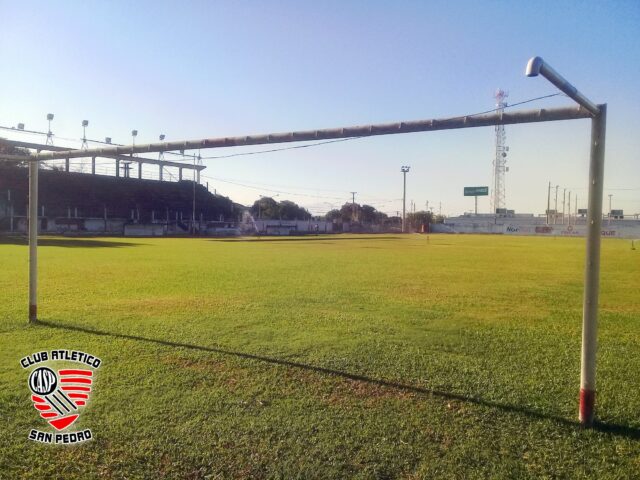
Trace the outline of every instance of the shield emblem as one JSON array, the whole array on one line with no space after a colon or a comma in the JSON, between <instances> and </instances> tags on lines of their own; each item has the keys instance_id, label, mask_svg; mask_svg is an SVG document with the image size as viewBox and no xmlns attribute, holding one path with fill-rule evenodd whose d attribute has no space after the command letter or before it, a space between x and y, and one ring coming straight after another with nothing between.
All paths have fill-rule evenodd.
<instances>
[{"instance_id":1,"label":"shield emblem","mask_svg":"<svg viewBox=\"0 0 640 480\"><path fill-rule=\"evenodd\" d=\"M87 404L91 391L93 372L89 370L79 369L61 369L56 372L48 367L39 367L33 370L29 378L29 386L32 392L31 400L33 401L34 407L44 419L58 431L66 429L78 419L82 408Z\"/></svg>"}]
</instances>

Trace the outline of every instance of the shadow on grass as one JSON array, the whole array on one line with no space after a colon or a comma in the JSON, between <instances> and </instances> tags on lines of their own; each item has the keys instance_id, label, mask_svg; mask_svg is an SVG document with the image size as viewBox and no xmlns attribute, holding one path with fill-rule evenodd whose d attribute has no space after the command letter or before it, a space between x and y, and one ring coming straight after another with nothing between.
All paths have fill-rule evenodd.
<instances>
[{"instance_id":1,"label":"shadow on grass","mask_svg":"<svg viewBox=\"0 0 640 480\"><path fill-rule=\"evenodd\" d=\"M109 248L130 247L141 246L144 244L138 243L134 243L119 241L107 241L90 238L44 238L40 237L38 240L38 246L48 246L74 248ZM28 245L27 237L18 236L10 236L6 237L0 237L0 245Z\"/></svg>"},{"instance_id":2,"label":"shadow on grass","mask_svg":"<svg viewBox=\"0 0 640 480\"><path fill-rule=\"evenodd\" d=\"M398 236L362 236L346 237L326 235L320 235L318 236L291 237L283 236L256 236L248 238L244 237L238 238L225 238L211 239L211 241L220 242L273 242L322 241L332 241L373 240L391 240L403 238Z\"/></svg>"},{"instance_id":3,"label":"shadow on grass","mask_svg":"<svg viewBox=\"0 0 640 480\"><path fill-rule=\"evenodd\" d=\"M449 400L455 400L502 410L506 412L521 414L534 419L543 420L551 420L567 426L581 428L579 423L563 417L543 413L523 407L503 404L475 397L446 392L369 377L361 375L293 361L212 347L208 347L118 333L114 333L83 327L67 325L51 321L39 320L37 324L51 328L73 331L96 335L151 343L160 345L190 349L237 357L282 366L300 369L372 384L407 392L429 395ZM633 439L640 439L640 429L624 425L596 422L592 428L600 432Z\"/></svg>"}]
</instances>

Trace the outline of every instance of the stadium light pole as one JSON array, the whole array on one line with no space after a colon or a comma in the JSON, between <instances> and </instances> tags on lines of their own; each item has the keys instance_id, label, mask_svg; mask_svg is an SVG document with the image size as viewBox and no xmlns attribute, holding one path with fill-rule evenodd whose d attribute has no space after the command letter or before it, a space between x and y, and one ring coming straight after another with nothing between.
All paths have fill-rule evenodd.
<instances>
[{"instance_id":1,"label":"stadium light pole","mask_svg":"<svg viewBox=\"0 0 640 480\"><path fill-rule=\"evenodd\" d=\"M88 125L89 127L89 121L87 120L83 120L82 123L83 131L82 144L81 149L88 149L88 145L86 135L86 129Z\"/></svg>"},{"instance_id":2,"label":"stadium light pole","mask_svg":"<svg viewBox=\"0 0 640 480\"><path fill-rule=\"evenodd\" d=\"M526 69L526 75L532 77L542 75L569 97L591 113L590 167L589 172L588 207L586 248L585 281L583 306L580 395L579 418L582 425L591 426L594 421L596 386L596 363L600 261L603 191L604 160L607 104L596 105L588 99L540 57L534 57L529 60Z\"/></svg>"},{"instance_id":3,"label":"stadium light pole","mask_svg":"<svg viewBox=\"0 0 640 480\"><path fill-rule=\"evenodd\" d=\"M53 145L53 134L51 130L51 123L54 118L54 114L53 113L49 113L48 115L47 113L48 129L46 143L48 145Z\"/></svg>"},{"instance_id":4,"label":"stadium light pole","mask_svg":"<svg viewBox=\"0 0 640 480\"><path fill-rule=\"evenodd\" d=\"M163 181L163 167L161 163L159 166L159 181ZM161 151L158 154L158 160L163 160L164 158L164 153L165 152ZM165 134L160 134L159 137L159 141L164 141L166 137Z\"/></svg>"},{"instance_id":5,"label":"stadium light pole","mask_svg":"<svg viewBox=\"0 0 640 480\"><path fill-rule=\"evenodd\" d=\"M406 175L408 171L409 173L410 167L411 166L403 166L401 167L401 171L403 174L403 204L402 227L402 233L406 233Z\"/></svg>"}]
</instances>

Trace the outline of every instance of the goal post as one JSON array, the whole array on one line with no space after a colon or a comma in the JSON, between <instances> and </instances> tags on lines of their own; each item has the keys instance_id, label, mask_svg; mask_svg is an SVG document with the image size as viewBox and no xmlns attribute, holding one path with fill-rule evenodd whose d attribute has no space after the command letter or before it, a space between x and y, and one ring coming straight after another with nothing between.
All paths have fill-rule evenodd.
<instances>
[{"instance_id":1,"label":"goal post","mask_svg":"<svg viewBox=\"0 0 640 480\"><path fill-rule=\"evenodd\" d=\"M586 252L583 303L580 391L579 396L579 419L581 424L588 426L593 425L595 410L596 382L596 364L600 263L602 214L605 141L606 133L606 104L596 105L587 98L540 57L534 57L527 63L526 75L532 77L540 74L568 96L592 113L591 127L587 223Z\"/></svg>"},{"instance_id":2,"label":"goal post","mask_svg":"<svg viewBox=\"0 0 640 480\"><path fill-rule=\"evenodd\" d=\"M606 104L596 105L581 93L540 57L533 57L527 64L526 75L531 77L542 75L580 106L510 112L503 111L445 118L317 130L230 137L209 138L174 142L153 143L144 145L114 146L83 150L39 152L28 157L18 155L0 154L0 160L29 162L29 322L37 321L37 308L38 166L40 161L85 157L113 157L118 155L240 146L365 137L466 128L579 119L591 119L591 127L588 207L582 340L579 421L586 426L592 425L594 420L596 386L595 382L600 264L600 253L605 139L606 131Z\"/></svg>"}]
</instances>

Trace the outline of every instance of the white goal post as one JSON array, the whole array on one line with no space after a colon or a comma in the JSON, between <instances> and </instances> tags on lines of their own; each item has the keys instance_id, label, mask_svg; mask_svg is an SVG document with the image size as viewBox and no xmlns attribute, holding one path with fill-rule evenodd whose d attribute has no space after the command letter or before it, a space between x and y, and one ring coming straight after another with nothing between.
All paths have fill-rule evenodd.
<instances>
[{"instance_id":1,"label":"white goal post","mask_svg":"<svg viewBox=\"0 0 640 480\"><path fill-rule=\"evenodd\" d=\"M332 139L349 138L501 125L591 118L591 127L588 207L582 339L579 420L583 425L588 426L594 422L596 360L601 236L605 137L606 131L606 104L595 105L538 56L527 63L526 76L542 75L568 96L578 103L579 107L569 107L509 112L499 112L435 119L329 129L231 137L214 138L186 141L154 143L143 145L115 146L82 150L40 152L27 156L0 154L0 160L24 162L29 161L29 322L37 322L37 311L38 163L42 161L83 157L112 157L127 154L174 151Z\"/></svg>"}]
</instances>

